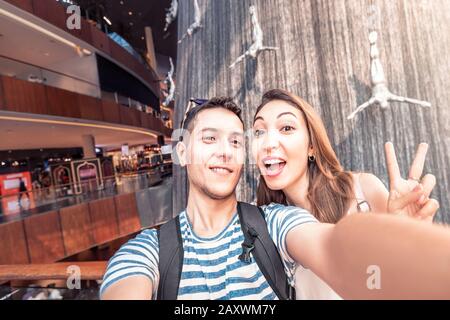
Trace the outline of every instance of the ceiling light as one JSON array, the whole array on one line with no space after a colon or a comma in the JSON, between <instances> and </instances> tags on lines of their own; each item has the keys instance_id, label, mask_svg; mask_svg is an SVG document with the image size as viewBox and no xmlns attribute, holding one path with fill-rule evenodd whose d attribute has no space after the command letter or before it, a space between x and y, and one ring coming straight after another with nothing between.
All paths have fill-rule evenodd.
<instances>
[{"instance_id":1,"label":"ceiling light","mask_svg":"<svg viewBox=\"0 0 450 320\"><path fill-rule=\"evenodd\" d=\"M131 16L133 13L134 12L130 11L127 13Z\"/></svg>"},{"instance_id":2,"label":"ceiling light","mask_svg":"<svg viewBox=\"0 0 450 320\"><path fill-rule=\"evenodd\" d=\"M76 122L72 121L53 120L49 119L27 118L11 116L6 116L0 115L0 120L9 120L25 122L39 123L52 124L57 124L70 125L84 127L96 128L105 129L109 129L119 131L129 132L143 134L157 138L157 134L144 130L112 126L100 124ZM42 151L44 149L39 149Z\"/></svg>"},{"instance_id":3,"label":"ceiling light","mask_svg":"<svg viewBox=\"0 0 450 320\"><path fill-rule=\"evenodd\" d=\"M105 16L103 16L103 18L108 24L109 25L111 26L112 24L110 20Z\"/></svg>"}]
</instances>

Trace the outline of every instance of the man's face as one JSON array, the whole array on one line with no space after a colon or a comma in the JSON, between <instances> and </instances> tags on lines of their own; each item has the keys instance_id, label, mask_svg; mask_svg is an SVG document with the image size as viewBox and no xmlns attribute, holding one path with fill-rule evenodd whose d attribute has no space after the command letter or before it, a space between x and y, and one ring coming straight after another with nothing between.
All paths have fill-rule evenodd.
<instances>
[{"instance_id":1,"label":"man's face","mask_svg":"<svg viewBox=\"0 0 450 320\"><path fill-rule=\"evenodd\" d=\"M188 139L188 145L182 145L177 147L181 162L187 166L187 172L190 184L190 189L195 188L205 194L214 199L224 199L234 194L235 189L240 177L243 166L244 154L244 149L243 126L238 117L232 112L223 108L205 109L199 113L194 121L194 127Z\"/></svg>"}]
</instances>

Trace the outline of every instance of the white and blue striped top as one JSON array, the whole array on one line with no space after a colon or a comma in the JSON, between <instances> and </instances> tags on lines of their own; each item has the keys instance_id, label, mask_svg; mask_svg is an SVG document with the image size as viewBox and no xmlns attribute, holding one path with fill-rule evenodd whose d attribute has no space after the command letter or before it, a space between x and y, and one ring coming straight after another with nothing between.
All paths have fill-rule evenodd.
<instances>
[{"instance_id":1,"label":"white and blue striped top","mask_svg":"<svg viewBox=\"0 0 450 320\"><path fill-rule=\"evenodd\" d=\"M238 258L242 251L241 245L244 239L237 213L226 228L216 236L208 238L199 237L194 233L185 210L180 215L180 223L184 252L184 257L181 277L178 294L178 299L190 299L207 300L219 299L223 300L234 299L273 300L278 298L264 277L256 263L254 258L250 264L242 262ZM100 290L100 295L112 284L122 279L135 275L145 275L153 282L153 298L156 298L159 278L158 263L158 251L159 247L156 229L143 230L139 235L122 246L110 260ZM292 283L296 265L287 252L285 241L287 233L296 226L317 221L310 213L300 208L272 203L262 207L268 227L269 233L280 253L289 279Z\"/></svg>"}]
</instances>

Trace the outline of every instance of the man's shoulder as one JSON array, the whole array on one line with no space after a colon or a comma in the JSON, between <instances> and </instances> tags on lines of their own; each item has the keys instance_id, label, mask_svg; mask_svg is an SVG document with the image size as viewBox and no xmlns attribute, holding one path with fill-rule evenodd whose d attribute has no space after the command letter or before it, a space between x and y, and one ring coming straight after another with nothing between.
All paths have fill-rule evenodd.
<instances>
[{"instance_id":1,"label":"man's shoulder","mask_svg":"<svg viewBox=\"0 0 450 320\"><path fill-rule=\"evenodd\" d=\"M158 247L159 245L158 237L157 233L157 229L153 228L149 229L145 229L143 230L132 239L131 239L125 244L128 245L141 245L146 247L150 245L154 247Z\"/></svg>"},{"instance_id":2,"label":"man's shoulder","mask_svg":"<svg viewBox=\"0 0 450 320\"><path fill-rule=\"evenodd\" d=\"M281 204L272 202L271 204L265 205L260 206L259 208L264 212L266 219L271 216L273 215L284 214L299 214L310 215L309 211L299 207Z\"/></svg>"},{"instance_id":3,"label":"man's shoulder","mask_svg":"<svg viewBox=\"0 0 450 320\"><path fill-rule=\"evenodd\" d=\"M160 228L174 222L174 221L178 219L180 226L181 226L185 225L188 221L187 215L186 214L186 210L184 210L180 212L180 213L166 221L158 227Z\"/></svg>"},{"instance_id":4,"label":"man's shoulder","mask_svg":"<svg viewBox=\"0 0 450 320\"><path fill-rule=\"evenodd\" d=\"M248 203L242 202L248 205L254 206L260 209L263 213L266 220L273 216L282 215L287 215L291 214L311 216L311 213L305 209L299 207L287 205L282 204L273 202L269 204L265 205L257 206L253 203Z\"/></svg>"},{"instance_id":5,"label":"man's shoulder","mask_svg":"<svg viewBox=\"0 0 450 320\"><path fill-rule=\"evenodd\" d=\"M158 229L160 230L166 226L170 223L174 223L173 222L178 219L181 230L183 230L188 222L185 209L183 211L179 213L179 214L160 225L159 225ZM159 236L158 234L158 230L156 229L148 229L143 231L147 231L146 233L142 232L143 236L146 237L156 238L157 241ZM176 233L174 236L176 237Z\"/></svg>"}]
</instances>

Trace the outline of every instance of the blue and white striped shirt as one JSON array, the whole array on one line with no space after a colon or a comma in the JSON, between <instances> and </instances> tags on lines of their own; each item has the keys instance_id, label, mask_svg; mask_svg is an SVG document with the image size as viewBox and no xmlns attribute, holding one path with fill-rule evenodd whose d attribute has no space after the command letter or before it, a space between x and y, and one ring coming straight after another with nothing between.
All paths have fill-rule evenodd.
<instances>
[{"instance_id":1,"label":"blue and white striped shirt","mask_svg":"<svg viewBox=\"0 0 450 320\"><path fill-rule=\"evenodd\" d=\"M242 251L241 245L244 240L244 236L240 225L239 218L236 213L226 228L216 236L207 238L197 236L193 230L185 210L179 214L184 253L184 257L181 277L178 294L178 299L190 299L207 300L219 299L223 300L234 299L272 300L278 298L266 280L256 263L254 258L250 264L242 262L238 258ZM110 260L100 290L100 295L112 284L122 279L135 275L145 275L153 282L153 296L155 300L159 281L158 256L159 245L156 230L148 228L122 246ZM287 252L285 241L287 233L300 224L318 222L310 213L300 208L272 203L270 205L261 207L265 215L269 233L280 253L288 278L292 281L296 265Z\"/></svg>"}]
</instances>

